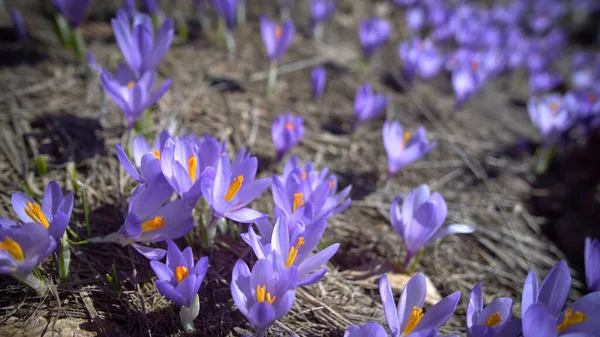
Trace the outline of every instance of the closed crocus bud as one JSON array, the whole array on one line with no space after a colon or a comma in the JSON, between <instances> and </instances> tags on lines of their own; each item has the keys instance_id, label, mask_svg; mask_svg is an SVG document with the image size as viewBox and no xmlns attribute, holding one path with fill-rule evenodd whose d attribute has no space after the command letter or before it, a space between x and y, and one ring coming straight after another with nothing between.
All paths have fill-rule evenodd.
<instances>
[{"instance_id":1,"label":"closed crocus bud","mask_svg":"<svg viewBox=\"0 0 600 337\"><path fill-rule=\"evenodd\" d=\"M355 96L354 111L355 109L355 121L358 123L363 123L373 119L383 112L388 105L390 100L390 98L382 94L376 93L375 94L370 84L365 84L358 89Z\"/></svg>"},{"instance_id":2,"label":"closed crocus bud","mask_svg":"<svg viewBox=\"0 0 600 337\"><path fill-rule=\"evenodd\" d=\"M337 7L337 2L334 0L311 0L311 22L314 24L320 23L330 18L335 11Z\"/></svg>"},{"instance_id":3,"label":"closed crocus bud","mask_svg":"<svg viewBox=\"0 0 600 337\"><path fill-rule=\"evenodd\" d=\"M15 31L17 38L17 39L22 40L26 39L27 35L27 32L25 24L22 16L20 11L14 7L10 9L10 14L13 21Z\"/></svg>"},{"instance_id":4,"label":"closed crocus bud","mask_svg":"<svg viewBox=\"0 0 600 337\"><path fill-rule=\"evenodd\" d=\"M295 116L290 113L276 117L271 127L272 139L276 149L278 161L279 161L297 144L298 144L305 134L305 130L302 116Z\"/></svg>"},{"instance_id":5,"label":"closed crocus bud","mask_svg":"<svg viewBox=\"0 0 600 337\"><path fill-rule=\"evenodd\" d=\"M323 95L326 83L326 74L324 66L318 66L312 70L311 74L312 94L312 100L315 101Z\"/></svg>"},{"instance_id":6,"label":"closed crocus bud","mask_svg":"<svg viewBox=\"0 0 600 337\"><path fill-rule=\"evenodd\" d=\"M363 49L364 57L369 60L381 46L386 43L390 36L392 27L388 21L382 19L376 18L365 19L360 22L359 27L359 38Z\"/></svg>"},{"instance_id":7,"label":"closed crocus bud","mask_svg":"<svg viewBox=\"0 0 600 337\"><path fill-rule=\"evenodd\" d=\"M72 27L78 27L81 22L82 22L85 15L86 11L90 4L92 0L52 0L53 4L57 7L60 12L67 20Z\"/></svg>"}]
</instances>

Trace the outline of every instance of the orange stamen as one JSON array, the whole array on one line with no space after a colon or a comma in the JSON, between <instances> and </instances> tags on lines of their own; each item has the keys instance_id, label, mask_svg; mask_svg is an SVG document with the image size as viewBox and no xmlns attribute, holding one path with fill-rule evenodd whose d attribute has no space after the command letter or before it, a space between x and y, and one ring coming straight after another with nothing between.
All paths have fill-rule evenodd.
<instances>
[{"instance_id":1,"label":"orange stamen","mask_svg":"<svg viewBox=\"0 0 600 337\"><path fill-rule=\"evenodd\" d=\"M295 125L291 123L286 123L284 126L285 129L293 131L295 130Z\"/></svg>"},{"instance_id":2,"label":"orange stamen","mask_svg":"<svg viewBox=\"0 0 600 337\"><path fill-rule=\"evenodd\" d=\"M496 326L496 325L502 321L502 320L498 311L489 316L485 323L485 326L492 327Z\"/></svg>"},{"instance_id":3,"label":"orange stamen","mask_svg":"<svg viewBox=\"0 0 600 337\"><path fill-rule=\"evenodd\" d=\"M290 251L287 258L286 264L286 268L288 268L293 265L297 256L299 250L301 246L305 245L305 241L303 237L299 237L297 245L290 248Z\"/></svg>"},{"instance_id":4,"label":"orange stamen","mask_svg":"<svg viewBox=\"0 0 600 337\"><path fill-rule=\"evenodd\" d=\"M142 233L145 233L153 231L166 225L166 222L162 219L165 217L161 216L157 216L141 224L142 229Z\"/></svg>"},{"instance_id":5,"label":"orange stamen","mask_svg":"<svg viewBox=\"0 0 600 337\"><path fill-rule=\"evenodd\" d=\"M237 194L241 187L244 180L244 178L242 175L239 175L235 178L234 178L224 198L227 202L231 202L231 201L236 194Z\"/></svg>"},{"instance_id":6,"label":"orange stamen","mask_svg":"<svg viewBox=\"0 0 600 337\"><path fill-rule=\"evenodd\" d=\"M15 241L7 237L2 241L0 241L0 250L2 250L6 251L10 254L17 260L21 262L25 261L24 260L24 255L21 246Z\"/></svg>"},{"instance_id":7,"label":"orange stamen","mask_svg":"<svg viewBox=\"0 0 600 337\"><path fill-rule=\"evenodd\" d=\"M160 161L161 155L160 151L156 150L153 150L151 151Z\"/></svg>"},{"instance_id":8,"label":"orange stamen","mask_svg":"<svg viewBox=\"0 0 600 337\"><path fill-rule=\"evenodd\" d=\"M274 33L276 40L279 40L282 34L282 30L281 26L277 25L275 29L275 33Z\"/></svg>"},{"instance_id":9,"label":"orange stamen","mask_svg":"<svg viewBox=\"0 0 600 337\"><path fill-rule=\"evenodd\" d=\"M177 266L175 272L177 284L178 284L185 278L189 275L188 270L185 266Z\"/></svg>"},{"instance_id":10,"label":"orange stamen","mask_svg":"<svg viewBox=\"0 0 600 337\"><path fill-rule=\"evenodd\" d=\"M129 89L131 90L135 84L136 83L132 81L127 84L128 89Z\"/></svg>"},{"instance_id":11,"label":"orange stamen","mask_svg":"<svg viewBox=\"0 0 600 337\"><path fill-rule=\"evenodd\" d=\"M270 292L266 292L266 285L261 286L263 287L257 285L256 289L256 293L257 303L261 303L265 302L265 298L269 305L273 304L276 298L276 296L271 296Z\"/></svg>"},{"instance_id":12,"label":"orange stamen","mask_svg":"<svg viewBox=\"0 0 600 337\"><path fill-rule=\"evenodd\" d=\"M411 132L404 132L403 136L403 140L401 145L401 149L403 150L405 149L408 142L412 136Z\"/></svg>"},{"instance_id":13,"label":"orange stamen","mask_svg":"<svg viewBox=\"0 0 600 337\"><path fill-rule=\"evenodd\" d=\"M194 154L193 154L189 157L188 162L188 173L191 179L192 183L194 183L196 179L197 159L196 155Z\"/></svg>"},{"instance_id":14,"label":"orange stamen","mask_svg":"<svg viewBox=\"0 0 600 337\"><path fill-rule=\"evenodd\" d=\"M304 193L295 193L294 196L293 208L293 212L294 212L300 207L304 205L303 194Z\"/></svg>"},{"instance_id":15,"label":"orange stamen","mask_svg":"<svg viewBox=\"0 0 600 337\"><path fill-rule=\"evenodd\" d=\"M42 224L45 228L49 228L49 222L44 214L41 209L39 204L30 202L26 202L27 208L23 209L29 217L35 222L39 224Z\"/></svg>"},{"instance_id":16,"label":"orange stamen","mask_svg":"<svg viewBox=\"0 0 600 337\"><path fill-rule=\"evenodd\" d=\"M414 306L406 326L405 327L403 331L403 335L407 335L411 333L418 324L422 318L424 316L423 311L421 308Z\"/></svg>"}]
</instances>

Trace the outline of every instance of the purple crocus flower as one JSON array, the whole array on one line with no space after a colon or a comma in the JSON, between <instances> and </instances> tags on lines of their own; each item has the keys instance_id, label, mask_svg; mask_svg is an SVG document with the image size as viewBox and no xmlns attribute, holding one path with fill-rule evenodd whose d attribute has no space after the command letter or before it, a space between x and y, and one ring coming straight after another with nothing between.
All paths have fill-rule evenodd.
<instances>
[{"instance_id":1,"label":"purple crocus flower","mask_svg":"<svg viewBox=\"0 0 600 337\"><path fill-rule=\"evenodd\" d=\"M243 158L237 166L232 167L229 159L227 155L222 155L217 163L214 179L204 178L201 183L202 193L207 204L212 207L214 214L214 219L225 217L231 220L243 223L251 223L265 216L260 212L246 207L246 205L258 197L269 185L272 179L268 178L254 180L257 171L258 165L256 157L249 157Z\"/></svg>"},{"instance_id":2,"label":"purple crocus flower","mask_svg":"<svg viewBox=\"0 0 600 337\"><path fill-rule=\"evenodd\" d=\"M323 95L326 83L326 74L324 66L318 66L313 69L311 73L312 93L312 100L315 101Z\"/></svg>"},{"instance_id":3,"label":"purple crocus flower","mask_svg":"<svg viewBox=\"0 0 600 337\"><path fill-rule=\"evenodd\" d=\"M554 90L564 81L561 75L557 73L548 71L541 71L529 74L529 87L531 94L537 94Z\"/></svg>"},{"instance_id":4,"label":"purple crocus flower","mask_svg":"<svg viewBox=\"0 0 600 337\"><path fill-rule=\"evenodd\" d=\"M294 226L291 229L288 222L285 217L279 217L273 230L270 242L263 244L263 238L255 233L250 225L248 233L243 236L244 241L251 246L256 256L259 260L267 257L270 251L276 251L278 256L282 258L282 262L286 268L293 266L297 266L298 282L297 286L302 286L315 284L322 279L327 271L327 268L318 268L328 261L335 254L339 247L338 243L333 244L322 250L315 255L309 256L321 239L327 225L327 219L322 219L306 226Z\"/></svg>"},{"instance_id":5,"label":"purple crocus flower","mask_svg":"<svg viewBox=\"0 0 600 337\"><path fill-rule=\"evenodd\" d=\"M124 4L124 9L128 16L130 20L133 20L138 13L138 12L135 0L123 0Z\"/></svg>"},{"instance_id":6,"label":"purple crocus flower","mask_svg":"<svg viewBox=\"0 0 600 337\"><path fill-rule=\"evenodd\" d=\"M588 237L585 243L585 264L587 287L589 292L600 291L600 243L597 238L593 240Z\"/></svg>"},{"instance_id":7,"label":"purple crocus flower","mask_svg":"<svg viewBox=\"0 0 600 337\"><path fill-rule=\"evenodd\" d=\"M231 286L231 293L234 301L240 311L249 321L258 337L264 337L270 325L288 313L292 306L295 298L295 289L299 270L294 266L286 268L277 252L272 251L267 257L256 262L251 272L243 260L238 260L233 268Z\"/></svg>"},{"instance_id":8,"label":"purple crocus flower","mask_svg":"<svg viewBox=\"0 0 600 337\"><path fill-rule=\"evenodd\" d=\"M539 287L536 273L532 271L528 275L523 289L522 302L523 337L588 336L592 336L600 330L600 321L592 318L600 316L600 292L593 292L581 298L570 305L564 311L562 310L568 298L571 285L571 276L566 261L559 261L550 271Z\"/></svg>"},{"instance_id":9,"label":"purple crocus flower","mask_svg":"<svg viewBox=\"0 0 600 337\"><path fill-rule=\"evenodd\" d=\"M48 231L51 236L58 241L61 240L70 219L74 200L73 194L69 193L64 197L59 185L52 180L47 186L42 202L41 206L27 195L21 192L16 192L11 195L13 209L23 223L34 222L43 225Z\"/></svg>"},{"instance_id":10,"label":"purple crocus flower","mask_svg":"<svg viewBox=\"0 0 600 337\"><path fill-rule=\"evenodd\" d=\"M321 23L325 21L330 18L335 11L337 7L337 0L311 0L311 24L313 25Z\"/></svg>"},{"instance_id":11,"label":"purple crocus flower","mask_svg":"<svg viewBox=\"0 0 600 337\"><path fill-rule=\"evenodd\" d=\"M358 88L355 97L354 107L355 115L355 122L362 123L372 120L385 110L390 101L390 98L382 94L374 93L372 86L370 84L366 84Z\"/></svg>"},{"instance_id":12,"label":"purple crocus flower","mask_svg":"<svg viewBox=\"0 0 600 337\"><path fill-rule=\"evenodd\" d=\"M564 98L559 94L549 94L539 97L533 96L529 98L527 105L530 118L535 127L540 130L541 137L544 142L553 142L565 131L572 125L576 116L569 108L569 104L565 104Z\"/></svg>"},{"instance_id":13,"label":"purple crocus flower","mask_svg":"<svg viewBox=\"0 0 600 337\"><path fill-rule=\"evenodd\" d=\"M158 0L142 0L143 7L145 11L149 14L155 14L162 11L158 2Z\"/></svg>"},{"instance_id":14,"label":"purple crocus flower","mask_svg":"<svg viewBox=\"0 0 600 337\"><path fill-rule=\"evenodd\" d=\"M295 116L288 112L287 114L278 116L274 121L271 128L272 139L277 153L277 160L279 161L296 145L301 141L305 133L304 122L302 116Z\"/></svg>"},{"instance_id":15,"label":"purple crocus flower","mask_svg":"<svg viewBox=\"0 0 600 337\"><path fill-rule=\"evenodd\" d=\"M497 298L484 307L482 288L482 284L478 283L472 290L467 309L467 336L472 337L517 336L521 333L521 320L511 320L512 312L512 299L507 297Z\"/></svg>"},{"instance_id":16,"label":"purple crocus flower","mask_svg":"<svg viewBox=\"0 0 600 337\"><path fill-rule=\"evenodd\" d=\"M360 327L356 325L352 325L348 327L344 334L344 337L388 337L387 333L383 327L379 324L374 322L369 322Z\"/></svg>"},{"instance_id":17,"label":"purple crocus flower","mask_svg":"<svg viewBox=\"0 0 600 337\"><path fill-rule=\"evenodd\" d=\"M52 0L53 3L61 13L67 20L72 27L78 27L82 21L84 17L85 13L91 2L91 0Z\"/></svg>"},{"instance_id":18,"label":"purple crocus flower","mask_svg":"<svg viewBox=\"0 0 600 337\"><path fill-rule=\"evenodd\" d=\"M232 31L235 25L236 21L236 13L238 4L238 0L212 0L212 5L216 12L224 18L228 31Z\"/></svg>"},{"instance_id":19,"label":"purple crocus flower","mask_svg":"<svg viewBox=\"0 0 600 337\"><path fill-rule=\"evenodd\" d=\"M568 110L576 112L578 121L587 129L591 130L597 127L600 123L600 102L598 98L598 89L593 90L579 90L566 93L563 100L566 105Z\"/></svg>"},{"instance_id":20,"label":"purple crocus flower","mask_svg":"<svg viewBox=\"0 0 600 337\"><path fill-rule=\"evenodd\" d=\"M186 140L179 139L179 140L168 139L165 144L160 156L160 168L166 179L174 191L178 194L191 205L194 205L202 195L202 182L206 174L205 171L208 166L203 161L203 157L193 150L192 144Z\"/></svg>"},{"instance_id":21,"label":"purple crocus flower","mask_svg":"<svg viewBox=\"0 0 600 337\"><path fill-rule=\"evenodd\" d=\"M273 62L278 62L291 43L295 33L295 29L291 19L286 20L282 26L273 21L269 20L266 16L262 16L260 22L261 34L268 58Z\"/></svg>"},{"instance_id":22,"label":"purple crocus flower","mask_svg":"<svg viewBox=\"0 0 600 337\"><path fill-rule=\"evenodd\" d=\"M407 24L409 31L413 33L417 33L421 31L425 27L426 19L427 14L425 8L418 6L407 9L406 14L406 18Z\"/></svg>"},{"instance_id":23,"label":"purple crocus flower","mask_svg":"<svg viewBox=\"0 0 600 337\"><path fill-rule=\"evenodd\" d=\"M141 79L146 72L154 72L159 64L166 54L171 44L174 35L173 20L169 19L164 21L155 34L151 18L145 14L138 13L133 20L133 26L131 26L128 14L123 10L119 10L116 17L111 20L116 40L125 60L134 74L136 78Z\"/></svg>"},{"instance_id":24,"label":"purple crocus flower","mask_svg":"<svg viewBox=\"0 0 600 337\"><path fill-rule=\"evenodd\" d=\"M483 85L482 80L484 76L480 72L480 65L476 62L472 62L468 65L459 65L452 73L452 84L456 99L456 106L460 107L480 89Z\"/></svg>"},{"instance_id":25,"label":"purple crocus flower","mask_svg":"<svg viewBox=\"0 0 600 337\"><path fill-rule=\"evenodd\" d=\"M28 274L37 265L52 253L57 247L56 240L49 234L47 229L38 223L32 222L27 222L20 226L5 226L7 222L2 221L0 224L0 274Z\"/></svg>"},{"instance_id":26,"label":"purple crocus flower","mask_svg":"<svg viewBox=\"0 0 600 337\"><path fill-rule=\"evenodd\" d=\"M428 80L435 76L441 69L445 61L445 57L435 46L431 40L427 39L423 40L417 39L412 39L414 40L401 42L398 47L398 53L404 64L402 71L404 78L410 81L416 73L422 80Z\"/></svg>"},{"instance_id":27,"label":"purple crocus flower","mask_svg":"<svg viewBox=\"0 0 600 337\"><path fill-rule=\"evenodd\" d=\"M104 88L111 98L119 107L123 113L127 122L128 128L133 128L137 119L141 116L143 112L161 98L169 88L171 83L170 79L166 80L156 91L152 92L156 79L156 71L150 71L146 72L136 81L134 76L125 64L121 63L118 67L114 76L108 71L103 69L101 76L101 81Z\"/></svg>"},{"instance_id":28,"label":"purple crocus flower","mask_svg":"<svg viewBox=\"0 0 600 337\"><path fill-rule=\"evenodd\" d=\"M359 37L363 50L364 55L366 59L370 59L381 46L386 43L391 33L392 26L388 21L374 17L374 18L361 20L359 27Z\"/></svg>"},{"instance_id":29,"label":"purple crocus flower","mask_svg":"<svg viewBox=\"0 0 600 337\"><path fill-rule=\"evenodd\" d=\"M431 330L437 331L453 314L460 299L461 293L456 292L446 297L423 313L423 307L426 295L427 286L425 277L422 273L417 273L406 283L396 308L392 290L387 278L387 274L383 274L379 283L379 290L384 310L385 315L392 337L408 336L412 337L421 336L431 336Z\"/></svg>"},{"instance_id":30,"label":"purple crocus flower","mask_svg":"<svg viewBox=\"0 0 600 337\"><path fill-rule=\"evenodd\" d=\"M437 192L432 193L427 185L423 184L411 191L404 200L400 209L399 202L403 196L397 196L391 204L390 213L390 218L392 225L398 234L402 237L407 253L405 261L405 265L424 247L442 237L453 234L461 234L472 233L474 230L471 226L463 224L453 224L440 229L446 219L447 213L447 206L445 201L441 194Z\"/></svg>"},{"instance_id":31,"label":"purple crocus flower","mask_svg":"<svg viewBox=\"0 0 600 337\"><path fill-rule=\"evenodd\" d=\"M25 40L27 37L27 30L22 16L20 11L17 9L13 7L11 7L9 12L13 23L17 39L20 40Z\"/></svg>"},{"instance_id":32,"label":"purple crocus flower","mask_svg":"<svg viewBox=\"0 0 600 337\"><path fill-rule=\"evenodd\" d=\"M195 265L191 247L186 247L182 252L172 240L167 240L168 243L166 263L155 261L150 261L150 265L158 278L155 282L157 288L161 294L179 306L190 307L202 283L208 268L208 257L202 257Z\"/></svg>"},{"instance_id":33,"label":"purple crocus flower","mask_svg":"<svg viewBox=\"0 0 600 337\"><path fill-rule=\"evenodd\" d=\"M154 147L151 147L146 139L143 135L139 135L134 138L133 147L133 155L134 163L131 162L121 144L117 144L116 149L117 158L127 173L135 180L140 183L148 182L151 184L164 177L162 173L160 164L161 154L166 144L167 140L171 139L171 136L167 130L163 130L156 139Z\"/></svg>"},{"instance_id":34,"label":"purple crocus flower","mask_svg":"<svg viewBox=\"0 0 600 337\"><path fill-rule=\"evenodd\" d=\"M388 177L390 177L398 172L403 168L424 156L437 146L436 142L430 143L427 141L425 128L421 126L412 133L407 131L403 133L403 128L399 121L388 121L384 122L383 131L383 141L386 151L388 159Z\"/></svg>"},{"instance_id":35,"label":"purple crocus flower","mask_svg":"<svg viewBox=\"0 0 600 337\"><path fill-rule=\"evenodd\" d=\"M175 239L183 236L192 229L194 221L192 217L192 208L186 200L180 199L168 203L171 196L170 187L162 185L140 185L133 192L129 202L128 214L121 230L102 239L98 242L110 241L124 245L132 245L139 253L152 260L162 259L167 252L163 249L147 247L139 243L152 243L165 241L169 239Z\"/></svg>"}]
</instances>

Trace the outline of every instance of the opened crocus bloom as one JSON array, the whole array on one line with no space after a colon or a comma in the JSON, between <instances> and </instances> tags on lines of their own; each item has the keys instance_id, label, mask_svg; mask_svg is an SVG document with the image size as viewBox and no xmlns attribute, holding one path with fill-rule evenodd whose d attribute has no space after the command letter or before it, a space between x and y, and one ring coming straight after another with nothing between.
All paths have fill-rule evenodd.
<instances>
[{"instance_id":1,"label":"opened crocus bloom","mask_svg":"<svg viewBox=\"0 0 600 337\"><path fill-rule=\"evenodd\" d=\"M287 114L278 116L274 121L271 128L272 139L276 149L278 162L282 159L284 155L288 153L291 149L301 141L305 133L303 118L302 116L295 116L288 112Z\"/></svg>"},{"instance_id":2,"label":"opened crocus bloom","mask_svg":"<svg viewBox=\"0 0 600 337\"><path fill-rule=\"evenodd\" d=\"M39 224L46 228L51 236L57 241L61 240L70 219L74 201L73 194L69 192L64 198L59 185L52 180L47 187L41 205L22 192L16 192L12 194L12 205L15 212L23 223L34 222Z\"/></svg>"},{"instance_id":3,"label":"opened crocus bloom","mask_svg":"<svg viewBox=\"0 0 600 337\"><path fill-rule=\"evenodd\" d=\"M162 174L160 162L162 152L168 139L171 139L171 136L167 130L163 130L157 138L153 147L151 147L146 139L143 135L139 135L134 138L133 147L133 155L134 163L131 162L121 144L117 144L116 149L117 157L125 170L131 177L140 183L162 183L164 180L164 175Z\"/></svg>"},{"instance_id":4,"label":"opened crocus bloom","mask_svg":"<svg viewBox=\"0 0 600 337\"><path fill-rule=\"evenodd\" d=\"M437 146L437 142L429 143L426 136L426 131L424 127L417 128L414 133L409 132L405 132L401 124L397 121L385 121L383 128L383 141L386 151L388 159L388 177L392 176L408 165L414 162L424 156Z\"/></svg>"},{"instance_id":5,"label":"opened crocus bloom","mask_svg":"<svg viewBox=\"0 0 600 337\"><path fill-rule=\"evenodd\" d=\"M143 112L161 98L170 86L170 80L165 81L156 91L152 91L156 80L156 71L150 71L146 72L137 80L125 64L121 63L118 67L114 76L104 69L101 75L101 81L105 90L112 99L119 107L123 113L127 122L128 128L133 128L137 119L141 116Z\"/></svg>"},{"instance_id":6,"label":"opened crocus bloom","mask_svg":"<svg viewBox=\"0 0 600 337\"><path fill-rule=\"evenodd\" d=\"M355 97L354 107L355 117L355 121L359 123L363 123L373 119L383 112L390 102L390 98L382 94L374 92L370 84L366 84L358 88Z\"/></svg>"},{"instance_id":7,"label":"opened crocus bloom","mask_svg":"<svg viewBox=\"0 0 600 337\"><path fill-rule=\"evenodd\" d=\"M518 336L521 332L521 320L511 320L512 312L512 299L507 297L497 298L484 307L482 288L482 284L478 283L472 290L467 309L467 337L473 337L496 336Z\"/></svg>"},{"instance_id":8,"label":"opened crocus bloom","mask_svg":"<svg viewBox=\"0 0 600 337\"><path fill-rule=\"evenodd\" d=\"M405 79L411 81L416 73L421 79L428 80L435 76L441 69L445 60L445 56L439 51L437 49L431 40L427 39L423 40L417 39L412 39L414 40L401 42L398 47L398 53L403 63L402 73Z\"/></svg>"},{"instance_id":9,"label":"opened crocus bloom","mask_svg":"<svg viewBox=\"0 0 600 337\"><path fill-rule=\"evenodd\" d=\"M411 334L426 332L430 333L432 329L436 331L452 316L460 299L461 293L456 292L444 298L426 311L423 308L425 300L427 287L425 276L419 273L413 276L406 284L399 300L397 308L396 307L391 287L387 278L387 274L383 274L379 283L379 289L385 315L392 337L409 336L414 336Z\"/></svg>"},{"instance_id":10,"label":"opened crocus bloom","mask_svg":"<svg viewBox=\"0 0 600 337\"><path fill-rule=\"evenodd\" d=\"M528 101L527 106L530 118L535 127L539 129L541 136L543 142L548 144L554 142L566 131L573 125L576 117L575 112L570 110L570 105L566 103L560 94L549 94L540 97L532 96Z\"/></svg>"},{"instance_id":11,"label":"opened crocus bloom","mask_svg":"<svg viewBox=\"0 0 600 337\"><path fill-rule=\"evenodd\" d=\"M271 61L278 62L281 58L283 54L287 49L293 39L295 33L295 29L292 20L286 20L282 26L273 21L269 20L266 16L262 16L260 23L261 33L263 41L268 57Z\"/></svg>"},{"instance_id":12,"label":"opened crocus bloom","mask_svg":"<svg viewBox=\"0 0 600 337\"><path fill-rule=\"evenodd\" d=\"M600 317L600 292L593 292L572 303L564 311L562 310L568 298L571 284L571 276L566 261L559 261L550 271L539 287L536 273L531 271L527 278L523 289L522 308L522 328L524 337L593 336L600 330L600 321L595 318Z\"/></svg>"},{"instance_id":13,"label":"opened crocus bloom","mask_svg":"<svg viewBox=\"0 0 600 337\"><path fill-rule=\"evenodd\" d=\"M311 285L321 280L324 276L327 270L326 268L319 268L328 261L335 253L339 247L338 243L331 245L314 255L310 256L311 252L314 250L321 239L327 225L326 219L319 220L314 223L303 226L295 226L291 229L288 222L284 217L279 217L275 225L271 238L267 238L268 242L254 232L253 227L249 227L248 233L242 235L243 240L250 245L258 259L262 259L268 256L270 251L276 251L278 256L282 258L282 262L286 268L293 266L298 267L298 286Z\"/></svg>"},{"instance_id":14,"label":"opened crocus bloom","mask_svg":"<svg viewBox=\"0 0 600 337\"><path fill-rule=\"evenodd\" d=\"M158 278L155 282L157 288L162 295L173 301L176 305L190 307L202 283L208 268L208 257L203 257L194 264L192 249L188 247L181 251L172 240L168 240L168 246L166 258L166 263L151 260L150 264Z\"/></svg>"},{"instance_id":15,"label":"opened crocus bloom","mask_svg":"<svg viewBox=\"0 0 600 337\"><path fill-rule=\"evenodd\" d=\"M20 226L13 223L9 227L10 221L0 221L0 274L28 274L37 265L52 253L57 247L56 241L53 237L49 235L48 231L43 225L33 222L27 222Z\"/></svg>"},{"instance_id":16,"label":"opened crocus bloom","mask_svg":"<svg viewBox=\"0 0 600 337\"><path fill-rule=\"evenodd\" d=\"M237 261L232 272L231 293L234 301L240 311L249 321L258 337L264 337L270 325L288 313L292 306L295 296L295 289L297 281L298 271L296 265L286 268L277 252L272 251L268 256L257 261L251 272L245 262L241 260Z\"/></svg>"},{"instance_id":17,"label":"opened crocus bloom","mask_svg":"<svg viewBox=\"0 0 600 337\"><path fill-rule=\"evenodd\" d=\"M267 178L255 180L258 164L256 157L249 157L241 156L239 164L232 168L228 155L224 154L219 159L214 177L214 179L204 178L202 182L202 193L207 204L213 208L214 219L224 217L234 221L245 223L251 223L264 216L261 212L245 207L245 206L256 198L269 186L271 179Z\"/></svg>"}]
</instances>

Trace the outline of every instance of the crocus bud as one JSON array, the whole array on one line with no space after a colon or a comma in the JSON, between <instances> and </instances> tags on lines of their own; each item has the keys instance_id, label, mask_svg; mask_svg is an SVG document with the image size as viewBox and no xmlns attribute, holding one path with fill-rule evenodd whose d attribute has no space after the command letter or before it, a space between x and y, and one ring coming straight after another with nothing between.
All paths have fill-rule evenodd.
<instances>
[{"instance_id":1,"label":"crocus bud","mask_svg":"<svg viewBox=\"0 0 600 337\"><path fill-rule=\"evenodd\" d=\"M326 74L324 66L319 66L315 68L311 71L312 94L312 100L315 101L320 97L321 97L324 91L326 83Z\"/></svg>"}]
</instances>

